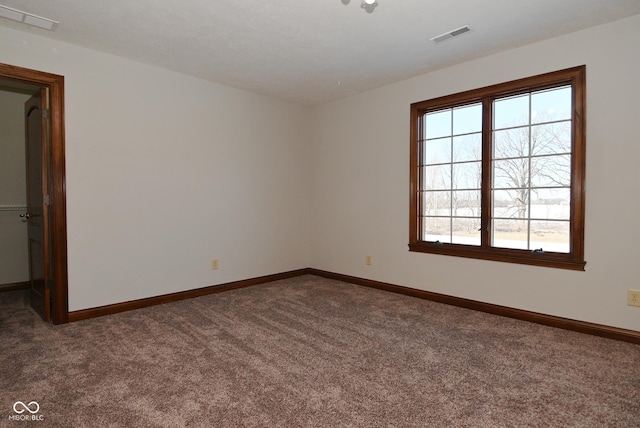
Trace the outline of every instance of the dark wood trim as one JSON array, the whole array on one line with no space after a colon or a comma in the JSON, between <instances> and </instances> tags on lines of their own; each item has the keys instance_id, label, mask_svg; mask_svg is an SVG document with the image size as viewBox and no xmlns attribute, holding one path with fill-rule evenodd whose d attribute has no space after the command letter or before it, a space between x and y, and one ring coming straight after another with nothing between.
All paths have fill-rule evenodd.
<instances>
[{"instance_id":1,"label":"dark wood trim","mask_svg":"<svg viewBox=\"0 0 640 428\"><path fill-rule=\"evenodd\" d=\"M49 107L51 120L50 159L49 171L50 185L49 190L50 200L51 262L53 287L52 291L52 320L54 324L60 324L68 322L68 281L67 258L66 192L64 113L64 77L59 75L24 68L0 63L0 79L6 79L36 85L49 90Z\"/></svg>"},{"instance_id":2,"label":"dark wood trim","mask_svg":"<svg viewBox=\"0 0 640 428\"><path fill-rule=\"evenodd\" d=\"M79 321L118 313L178 301L241 288L257 285L304 275L312 273L310 268L302 269L237 281L195 289L130 301L75 311L69 312L69 322Z\"/></svg>"},{"instance_id":3,"label":"dark wood trim","mask_svg":"<svg viewBox=\"0 0 640 428\"><path fill-rule=\"evenodd\" d=\"M421 204L421 198L419 194L422 180L420 164L423 157L423 143L419 142L424 134L423 120L418 120L418 115L413 105L411 106L410 127L410 157L409 161L410 165L410 181L409 186L410 194L409 217L409 246L418 243L421 235L422 214L423 208Z\"/></svg>"},{"instance_id":4,"label":"dark wood trim","mask_svg":"<svg viewBox=\"0 0 640 428\"><path fill-rule=\"evenodd\" d=\"M30 284L27 280L26 282L18 282L14 283L2 284L0 286L0 292L11 291L22 290L26 290L30 289Z\"/></svg>"},{"instance_id":5,"label":"dark wood trim","mask_svg":"<svg viewBox=\"0 0 640 428\"><path fill-rule=\"evenodd\" d=\"M584 239L585 217L586 179L586 116L587 112L586 97L586 66L582 66L579 73L575 74L573 82L574 92L573 97L572 120L575 124L572 137L573 144L572 149L572 161L573 176L577 178L572 180L572 184L571 209L576 213L572 216L571 231L571 242L574 248L572 250L576 255L574 260L580 261L584 261Z\"/></svg>"},{"instance_id":6,"label":"dark wood trim","mask_svg":"<svg viewBox=\"0 0 640 428\"><path fill-rule=\"evenodd\" d=\"M422 241L417 243L409 244L409 251L477 259L499 262L503 262L529 265L552 268L557 268L581 271L585 271L585 261L576 262L566 259L565 254L553 253L548 253L538 257L534 256L531 251L526 250L460 245L462 244L437 244L433 242Z\"/></svg>"},{"instance_id":7,"label":"dark wood trim","mask_svg":"<svg viewBox=\"0 0 640 428\"><path fill-rule=\"evenodd\" d=\"M315 269L310 269L309 273L314 275L387 291L402 294L436 302L516 319L567 330L583 333L636 344L640 344L640 331L630 330L543 314L451 296L372 280Z\"/></svg>"}]
</instances>

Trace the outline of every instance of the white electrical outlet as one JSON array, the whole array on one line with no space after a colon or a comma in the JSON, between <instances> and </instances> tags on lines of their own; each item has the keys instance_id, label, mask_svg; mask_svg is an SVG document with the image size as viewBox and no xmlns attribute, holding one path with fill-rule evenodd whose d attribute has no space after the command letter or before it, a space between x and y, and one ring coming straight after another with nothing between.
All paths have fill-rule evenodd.
<instances>
[{"instance_id":1,"label":"white electrical outlet","mask_svg":"<svg viewBox=\"0 0 640 428\"><path fill-rule=\"evenodd\" d=\"M219 263L218 259L212 259L211 262L211 269L213 270L217 270L219 267Z\"/></svg>"},{"instance_id":2,"label":"white electrical outlet","mask_svg":"<svg viewBox=\"0 0 640 428\"><path fill-rule=\"evenodd\" d=\"M368 255L367 254L365 261L366 261L366 265L372 265L372 256Z\"/></svg>"},{"instance_id":3,"label":"white electrical outlet","mask_svg":"<svg viewBox=\"0 0 640 428\"><path fill-rule=\"evenodd\" d=\"M640 307L640 290L629 289L628 292L628 305L632 306L636 306Z\"/></svg>"}]
</instances>

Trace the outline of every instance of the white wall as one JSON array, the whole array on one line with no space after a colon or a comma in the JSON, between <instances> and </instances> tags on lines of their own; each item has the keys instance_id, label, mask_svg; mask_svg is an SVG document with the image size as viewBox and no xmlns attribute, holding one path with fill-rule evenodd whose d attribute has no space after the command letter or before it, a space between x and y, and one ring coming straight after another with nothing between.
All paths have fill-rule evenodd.
<instances>
[{"instance_id":1,"label":"white wall","mask_svg":"<svg viewBox=\"0 0 640 428\"><path fill-rule=\"evenodd\" d=\"M626 289L640 287L640 277L636 270L640 252L638 170L640 163L640 117L638 112L640 65L637 45L640 38L640 15L631 18L454 66L315 108L312 117L311 246L311 265L316 268L495 304L640 331L640 308L626 306ZM585 255L587 263L585 272L581 272L409 252L407 247L409 232L409 107L413 102L583 64L587 64L587 153ZM365 255L373 255L373 266L365 266Z\"/></svg>"},{"instance_id":2,"label":"white wall","mask_svg":"<svg viewBox=\"0 0 640 428\"><path fill-rule=\"evenodd\" d=\"M308 135L310 110L121 58L0 27L0 62L65 76L69 307L71 311L303 268L309 266ZM219 258L220 270L210 270L210 259Z\"/></svg>"},{"instance_id":3,"label":"white wall","mask_svg":"<svg viewBox=\"0 0 640 428\"><path fill-rule=\"evenodd\" d=\"M0 206L8 207L15 206L26 206L26 175L24 103L29 99L29 95L2 90L0 90ZM26 211L0 210L0 285L29 281L27 224L18 216Z\"/></svg>"}]
</instances>

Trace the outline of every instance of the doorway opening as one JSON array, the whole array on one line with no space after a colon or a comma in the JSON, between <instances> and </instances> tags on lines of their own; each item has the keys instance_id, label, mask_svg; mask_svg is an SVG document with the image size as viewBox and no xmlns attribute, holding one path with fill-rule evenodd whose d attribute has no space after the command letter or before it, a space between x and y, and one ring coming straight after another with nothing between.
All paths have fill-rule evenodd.
<instances>
[{"instance_id":1,"label":"doorway opening","mask_svg":"<svg viewBox=\"0 0 640 428\"><path fill-rule=\"evenodd\" d=\"M46 207L47 215L46 239L47 243L46 269L44 286L48 301L43 304L49 311L51 321L55 324L68 323L68 291L66 205L64 126L64 76L4 64L0 64L0 80L8 85L15 84L38 88L47 96L47 107L43 113L48 122L46 144L47 155L42 163L42 175L46 183L43 189L41 205ZM47 311L38 311L44 319ZM33 288L33 278L30 279Z\"/></svg>"}]
</instances>

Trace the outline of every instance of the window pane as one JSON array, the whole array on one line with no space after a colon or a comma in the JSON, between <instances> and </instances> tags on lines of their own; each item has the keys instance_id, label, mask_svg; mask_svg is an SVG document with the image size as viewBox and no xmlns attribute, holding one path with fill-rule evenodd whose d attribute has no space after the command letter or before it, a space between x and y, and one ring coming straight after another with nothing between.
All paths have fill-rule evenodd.
<instances>
[{"instance_id":1,"label":"window pane","mask_svg":"<svg viewBox=\"0 0 640 428\"><path fill-rule=\"evenodd\" d=\"M493 104L494 106L494 123L493 128L496 129L519 126L529 124L529 94L496 100Z\"/></svg>"},{"instance_id":2,"label":"window pane","mask_svg":"<svg viewBox=\"0 0 640 428\"><path fill-rule=\"evenodd\" d=\"M532 93L531 104L532 109L531 114L532 123L537 123L567 119L571 119L572 90L570 86L560 88Z\"/></svg>"},{"instance_id":3,"label":"window pane","mask_svg":"<svg viewBox=\"0 0 640 428\"><path fill-rule=\"evenodd\" d=\"M559 122L545 125L539 125L531 127L531 132L532 136L531 141L533 155L571 153L571 122Z\"/></svg>"},{"instance_id":4,"label":"window pane","mask_svg":"<svg viewBox=\"0 0 640 428\"><path fill-rule=\"evenodd\" d=\"M481 194L479 190L475 191L454 191L452 195L453 199L453 216L470 217L480 217L481 201Z\"/></svg>"},{"instance_id":5,"label":"window pane","mask_svg":"<svg viewBox=\"0 0 640 428\"><path fill-rule=\"evenodd\" d=\"M492 233L493 239L493 247L519 249L529 249L528 242L528 227L529 225L527 220L494 220Z\"/></svg>"},{"instance_id":6,"label":"window pane","mask_svg":"<svg viewBox=\"0 0 640 428\"><path fill-rule=\"evenodd\" d=\"M570 220L570 202L571 190L568 188L558 188L556 189L535 189L532 191L531 212L531 217L537 219L566 220Z\"/></svg>"},{"instance_id":7,"label":"window pane","mask_svg":"<svg viewBox=\"0 0 640 428\"><path fill-rule=\"evenodd\" d=\"M529 192L527 189L515 189L513 190L495 190L492 192L493 202L493 217L498 218L508 218L523 219L529 217L529 200L528 202Z\"/></svg>"},{"instance_id":8,"label":"window pane","mask_svg":"<svg viewBox=\"0 0 640 428\"><path fill-rule=\"evenodd\" d=\"M430 216L451 216L451 192L447 191L440 191L436 192L422 192L422 198L423 215Z\"/></svg>"},{"instance_id":9,"label":"window pane","mask_svg":"<svg viewBox=\"0 0 640 428\"><path fill-rule=\"evenodd\" d=\"M479 189L481 186L481 162L470 162L468 163L453 164L453 189Z\"/></svg>"},{"instance_id":10,"label":"window pane","mask_svg":"<svg viewBox=\"0 0 640 428\"><path fill-rule=\"evenodd\" d=\"M424 142L424 157L423 164L435 164L451 162L451 137L438 139L428 140Z\"/></svg>"},{"instance_id":11,"label":"window pane","mask_svg":"<svg viewBox=\"0 0 640 428\"><path fill-rule=\"evenodd\" d=\"M453 111L453 135L457 135L476 132L480 132L482 129L482 106L479 102L478 104L455 108Z\"/></svg>"},{"instance_id":12,"label":"window pane","mask_svg":"<svg viewBox=\"0 0 640 428\"><path fill-rule=\"evenodd\" d=\"M480 230L480 219L457 218L453 218L452 243L479 246L481 242Z\"/></svg>"},{"instance_id":13,"label":"window pane","mask_svg":"<svg viewBox=\"0 0 640 428\"><path fill-rule=\"evenodd\" d=\"M453 138L453 161L458 162L478 160L481 160L482 154L482 137L480 133L475 134L471 134Z\"/></svg>"},{"instance_id":14,"label":"window pane","mask_svg":"<svg viewBox=\"0 0 640 428\"><path fill-rule=\"evenodd\" d=\"M428 190L451 189L451 164L444 164L446 165L427 166L421 168L422 178L423 183L421 188L424 190Z\"/></svg>"},{"instance_id":15,"label":"window pane","mask_svg":"<svg viewBox=\"0 0 640 428\"><path fill-rule=\"evenodd\" d=\"M518 159L498 160L493 162L493 188L521 188L529 186L529 158L516 158Z\"/></svg>"},{"instance_id":16,"label":"window pane","mask_svg":"<svg viewBox=\"0 0 640 428\"><path fill-rule=\"evenodd\" d=\"M530 249L537 249L541 248L546 252L559 252L566 253L570 252L570 238L569 227L570 223L567 221L531 221L531 240Z\"/></svg>"},{"instance_id":17,"label":"window pane","mask_svg":"<svg viewBox=\"0 0 640 428\"><path fill-rule=\"evenodd\" d=\"M541 187L570 186L570 172L571 168L570 163L571 160L570 155L561 155L559 156L548 156L536 158L531 158L531 175L532 187Z\"/></svg>"},{"instance_id":18,"label":"window pane","mask_svg":"<svg viewBox=\"0 0 640 428\"><path fill-rule=\"evenodd\" d=\"M425 139L439 138L451 135L451 109L447 109L432 113L425 114Z\"/></svg>"},{"instance_id":19,"label":"window pane","mask_svg":"<svg viewBox=\"0 0 640 428\"><path fill-rule=\"evenodd\" d=\"M493 132L494 140L493 144L494 152L494 159L499 159L528 156L529 154L529 126L525 127Z\"/></svg>"},{"instance_id":20,"label":"window pane","mask_svg":"<svg viewBox=\"0 0 640 428\"><path fill-rule=\"evenodd\" d=\"M439 241L443 243L450 243L451 241L450 219L425 217L422 222L423 226L423 235L422 239L425 241Z\"/></svg>"}]
</instances>

